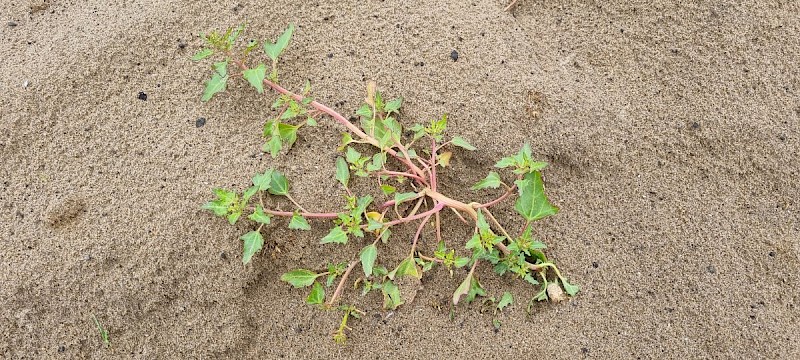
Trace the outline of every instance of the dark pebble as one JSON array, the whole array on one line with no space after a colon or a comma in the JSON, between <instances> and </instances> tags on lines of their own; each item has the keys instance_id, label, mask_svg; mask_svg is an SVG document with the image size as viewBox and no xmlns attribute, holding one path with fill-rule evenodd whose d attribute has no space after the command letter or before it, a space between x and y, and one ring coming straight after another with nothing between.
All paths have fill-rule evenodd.
<instances>
[{"instance_id":1,"label":"dark pebble","mask_svg":"<svg viewBox=\"0 0 800 360\"><path fill-rule=\"evenodd\" d=\"M771 257L775 257L776 255L775 251L771 251L767 254Z\"/></svg>"},{"instance_id":2,"label":"dark pebble","mask_svg":"<svg viewBox=\"0 0 800 360\"><path fill-rule=\"evenodd\" d=\"M698 129L700 128L700 124L697 122L693 122L691 125L692 129Z\"/></svg>"},{"instance_id":3,"label":"dark pebble","mask_svg":"<svg viewBox=\"0 0 800 360\"><path fill-rule=\"evenodd\" d=\"M713 265L709 265L707 268L708 273L714 274L716 273L716 269Z\"/></svg>"},{"instance_id":4,"label":"dark pebble","mask_svg":"<svg viewBox=\"0 0 800 360\"><path fill-rule=\"evenodd\" d=\"M228 257L227 253L223 251L223 252L220 253L220 258L224 260L226 260Z\"/></svg>"},{"instance_id":5,"label":"dark pebble","mask_svg":"<svg viewBox=\"0 0 800 360\"><path fill-rule=\"evenodd\" d=\"M458 60L459 56L459 54L456 50L452 50L450 54L450 57L454 62Z\"/></svg>"},{"instance_id":6,"label":"dark pebble","mask_svg":"<svg viewBox=\"0 0 800 360\"><path fill-rule=\"evenodd\" d=\"M16 27L18 24L17 23L13 21L10 21L6 24L10 27Z\"/></svg>"},{"instance_id":7,"label":"dark pebble","mask_svg":"<svg viewBox=\"0 0 800 360\"><path fill-rule=\"evenodd\" d=\"M178 44L178 48L181 49L182 49L186 48L187 44L182 42L181 42Z\"/></svg>"},{"instance_id":8,"label":"dark pebble","mask_svg":"<svg viewBox=\"0 0 800 360\"><path fill-rule=\"evenodd\" d=\"M196 119L196 127L199 128L205 125L206 123L206 119L202 117L200 117Z\"/></svg>"},{"instance_id":9,"label":"dark pebble","mask_svg":"<svg viewBox=\"0 0 800 360\"><path fill-rule=\"evenodd\" d=\"M66 349L64 345L60 345L58 348L58 352L61 353L65 352Z\"/></svg>"},{"instance_id":10,"label":"dark pebble","mask_svg":"<svg viewBox=\"0 0 800 360\"><path fill-rule=\"evenodd\" d=\"M587 354L589 353L589 349L585 347L583 347L582 346L581 351L583 354Z\"/></svg>"},{"instance_id":11,"label":"dark pebble","mask_svg":"<svg viewBox=\"0 0 800 360\"><path fill-rule=\"evenodd\" d=\"M594 268L598 268L599 266L600 265L596 262L592 262L592 267Z\"/></svg>"},{"instance_id":12,"label":"dark pebble","mask_svg":"<svg viewBox=\"0 0 800 360\"><path fill-rule=\"evenodd\" d=\"M147 94L143 92L139 92L138 95L138 99L143 101L147 101Z\"/></svg>"},{"instance_id":13,"label":"dark pebble","mask_svg":"<svg viewBox=\"0 0 800 360\"><path fill-rule=\"evenodd\" d=\"M332 53L328 53L327 56L329 58L333 58L334 54Z\"/></svg>"}]
</instances>

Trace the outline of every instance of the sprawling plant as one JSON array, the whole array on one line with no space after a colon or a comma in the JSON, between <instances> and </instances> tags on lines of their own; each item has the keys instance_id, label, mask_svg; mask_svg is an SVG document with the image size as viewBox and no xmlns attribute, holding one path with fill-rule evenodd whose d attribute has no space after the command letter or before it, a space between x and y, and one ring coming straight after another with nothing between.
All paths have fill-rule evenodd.
<instances>
[{"instance_id":1,"label":"sprawling plant","mask_svg":"<svg viewBox=\"0 0 800 360\"><path fill-rule=\"evenodd\" d=\"M224 189L214 189L215 199L202 206L233 225L244 216L254 223L254 230L243 235L243 263L247 265L265 244L263 235L277 218L287 218L289 230L311 230L310 221L331 223L330 231L319 242L325 246L348 246L353 248L353 257L333 262L324 270L295 269L284 273L280 279L297 288L311 287L305 302L327 309L339 309L345 316L333 336L337 342L345 342L348 319L363 314L352 304L339 305L349 281L364 294L379 289L384 295L384 308L393 310L405 302L397 282L402 278L422 279L423 273L438 265L447 268L453 274L452 268L469 268L468 272L451 297L454 306L464 299L468 302L486 294L475 272L479 265L491 266L498 275L513 276L541 288L531 301L560 300L578 293L579 287L571 284L544 254L545 244L534 238L532 223L559 211L546 197L541 172L548 163L534 160L527 144L517 153L499 160L494 167L508 172L514 182L506 182L498 172L491 171L470 190L501 189L499 196L488 202L464 201L440 192L438 172L448 167L455 148L472 151L477 149L462 137L445 135L448 121L446 114L424 124L403 125L399 120L403 98L388 99L369 82L365 102L354 112L360 120L357 124L314 99L307 81L301 92L292 92L280 84L278 77L278 59L290 42L295 27L291 25L274 41L251 41L241 48L236 46L245 26L202 36L207 46L192 58L199 61L214 56L218 57L202 96L204 102L225 90L229 79L242 77L260 94L269 88L278 95L271 106L279 115L265 122L263 151L274 157L291 148L298 138L298 131L305 126L314 126L323 119L331 119L346 130L341 136L340 155L335 162L335 178L346 191L341 210L334 212L309 211L292 197L288 179L278 169L269 169L252 177L252 185L241 193ZM379 257L380 249L392 239L392 229L409 224L417 227L406 256L400 260ZM514 198L514 208L525 220L521 230L512 234L489 210ZM451 210L459 220L473 229L471 237L446 241L442 236L442 214ZM377 197L355 194L349 186L354 176L375 182ZM420 249L421 233L429 226L434 228L436 243L428 246L432 253ZM291 211L278 210L274 197L284 197L294 206ZM259 47L269 57L269 63L254 63L251 58ZM513 301L511 294L505 293L496 307L501 310Z\"/></svg>"}]
</instances>

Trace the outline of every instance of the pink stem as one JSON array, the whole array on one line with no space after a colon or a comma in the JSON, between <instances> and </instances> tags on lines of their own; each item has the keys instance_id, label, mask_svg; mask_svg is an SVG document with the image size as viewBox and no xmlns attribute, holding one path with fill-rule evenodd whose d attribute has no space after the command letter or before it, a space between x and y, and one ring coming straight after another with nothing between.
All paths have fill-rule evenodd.
<instances>
[{"instance_id":1,"label":"pink stem","mask_svg":"<svg viewBox=\"0 0 800 360\"><path fill-rule=\"evenodd\" d=\"M427 222L433 214L428 214L421 223L416 232L413 241L411 249L411 256L413 256L420 236L422 231L427 223Z\"/></svg>"},{"instance_id":2,"label":"pink stem","mask_svg":"<svg viewBox=\"0 0 800 360\"><path fill-rule=\"evenodd\" d=\"M496 204L501 202L510 196L514 191L515 188L516 190L516 185L515 185L510 188L502 195L498 198L487 203L478 205L477 204L476 208L487 208L496 205Z\"/></svg>"},{"instance_id":3,"label":"pink stem","mask_svg":"<svg viewBox=\"0 0 800 360\"><path fill-rule=\"evenodd\" d=\"M434 208L425 212L404 218L398 219L384 224L384 226L391 226L396 225L402 223L408 222L429 216L434 214L442 210L446 206L442 203L438 203Z\"/></svg>"},{"instance_id":4,"label":"pink stem","mask_svg":"<svg viewBox=\"0 0 800 360\"><path fill-rule=\"evenodd\" d=\"M298 214L306 218L331 219L338 218L339 213L319 213L301 212ZM292 212L280 211L264 209L265 213L277 216L290 217L296 213Z\"/></svg>"}]
</instances>

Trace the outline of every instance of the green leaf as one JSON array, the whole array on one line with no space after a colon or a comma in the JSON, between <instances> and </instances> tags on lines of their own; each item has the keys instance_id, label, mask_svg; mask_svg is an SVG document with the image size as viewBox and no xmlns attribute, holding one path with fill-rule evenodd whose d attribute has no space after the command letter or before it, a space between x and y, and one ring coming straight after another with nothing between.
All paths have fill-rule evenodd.
<instances>
[{"instance_id":1,"label":"green leaf","mask_svg":"<svg viewBox=\"0 0 800 360\"><path fill-rule=\"evenodd\" d=\"M262 151L271 153L272 158L276 158L282 148L282 144L280 136L275 135L270 138L270 140L262 146Z\"/></svg>"},{"instance_id":2,"label":"green leaf","mask_svg":"<svg viewBox=\"0 0 800 360\"><path fill-rule=\"evenodd\" d=\"M519 191L519 197L515 204L515 209L528 221L534 221L557 213L559 209L551 204L548 200L544 192L544 186L540 172L536 171L534 172L525 174L524 179L515 181Z\"/></svg>"},{"instance_id":3,"label":"green leaf","mask_svg":"<svg viewBox=\"0 0 800 360\"><path fill-rule=\"evenodd\" d=\"M385 281L382 285L381 289L384 296L384 308L388 310L394 310L398 307L404 303L400 295L399 288L391 281Z\"/></svg>"},{"instance_id":4,"label":"green leaf","mask_svg":"<svg viewBox=\"0 0 800 360\"><path fill-rule=\"evenodd\" d=\"M396 193L394 198L396 205L409 200L418 196L418 194L413 192L408 192L404 193Z\"/></svg>"},{"instance_id":5,"label":"green leaf","mask_svg":"<svg viewBox=\"0 0 800 360\"><path fill-rule=\"evenodd\" d=\"M280 55L287 47L292 35L294 31L294 25L290 24L288 28L281 35L274 44L267 41L264 44L264 48L265 52L273 61L277 61L277 60Z\"/></svg>"},{"instance_id":6,"label":"green leaf","mask_svg":"<svg viewBox=\"0 0 800 360\"><path fill-rule=\"evenodd\" d=\"M360 221L361 216L365 211L367 207L373 200L372 195L366 195L359 198L357 202L357 206L353 210L351 213L352 216Z\"/></svg>"},{"instance_id":7,"label":"green leaf","mask_svg":"<svg viewBox=\"0 0 800 360\"><path fill-rule=\"evenodd\" d=\"M204 59L213 54L215 52L211 49L204 49L199 52L195 54L192 58L193 61L199 61Z\"/></svg>"},{"instance_id":8,"label":"green leaf","mask_svg":"<svg viewBox=\"0 0 800 360\"><path fill-rule=\"evenodd\" d=\"M501 311L506 307L509 305L513 304L513 296L512 294L508 292L504 292L498 304L497 305L497 309Z\"/></svg>"},{"instance_id":9,"label":"green leaf","mask_svg":"<svg viewBox=\"0 0 800 360\"><path fill-rule=\"evenodd\" d=\"M386 160L386 153L382 152L380 152L373 155L372 161L371 163L367 165L367 171L373 172L374 171L378 171L382 169L384 164Z\"/></svg>"},{"instance_id":10,"label":"green leaf","mask_svg":"<svg viewBox=\"0 0 800 360\"><path fill-rule=\"evenodd\" d=\"M278 128L279 134L283 141L287 143L288 147L290 147L296 142L297 138L297 132L300 126L290 125L292 124L279 123Z\"/></svg>"},{"instance_id":11,"label":"green leaf","mask_svg":"<svg viewBox=\"0 0 800 360\"><path fill-rule=\"evenodd\" d=\"M366 276L371 276L372 274L374 264L377 257L377 249L375 244L370 244L362 249L360 253L360 258L363 270Z\"/></svg>"},{"instance_id":12,"label":"green leaf","mask_svg":"<svg viewBox=\"0 0 800 360\"><path fill-rule=\"evenodd\" d=\"M225 91L228 77L227 74L227 61L222 61L224 62L214 63L215 71L210 80L206 82L206 86L201 100L205 102L209 100L216 94L220 92Z\"/></svg>"},{"instance_id":13,"label":"green leaf","mask_svg":"<svg viewBox=\"0 0 800 360\"><path fill-rule=\"evenodd\" d=\"M482 180L472 186L471 190L478 190L487 188L491 188L495 189L499 187L502 183L501 179L497 173L492 171Z\"/></svg>"},{"instance_id":14,"label":"green leaf","mask_svg":"<svg viewBox=\"0 0 800 360\"><path fill-rule=\"evenodd\" d=\"M532 275L528 274L526 274L523 279L533 285L538 285L539 283Z\"/></svg>"},{"instance_id":15,"label":"green leaf","mask_svg":"<svg viewBox=\"0 0 800 360\"><path fill-rule=\"evenodd\" d=\"M242 212L240 209L229 214L227 218L228 222L232 225L235 224L242 214Z\"/></svg>"},{"instance_id":16,"label":"green leaf","mask_svg":"<svg viewBox=\"0 0 800 360\"><path fill-rule=\"evenodd\" d=\"M538 171L548 166L548 163L546 162L531 162L528 168L528 172Z\"/></svg>"},{"instance_id":17,"label":"green leaf","mask_svg":"<svg viewBox=\"0 0 800 360\"><path fill-rule=\"evenodd\" d=\"M256 210L248 217L249 219L258 223L265 224L270 224L271 220L271 216L265 213L263 208L261 205L257 205Z\"/></svg>"},{"instance_id":18,"label":"green leaf","mask_svg":"<svg viewBox=\"0 0 800 360\"><path fill-rule=\"evenodd\" d=\"M454 264L458 269L467 265L471 262L471 259L468 257L460 257L455 259Z\"/></svg>"},{"instance_id":19,"label":"green leaf","mask_svg":"<svg viewBox=\"0 0 800 360\"><path fill-rule=\"evenodd\" d=\"M385 243L387 242L392 233L390 229L389 228L385 228L387 229L382 230L381 237L380 237L382 242Z\"/></svg>"},{"instance_id":20,"label":"green leaf","mask_svg":"<svg viewBox=\"0 0 800 360\"><path fill-rule=\"evenodd\" d=\"M289 186L287 178L279 171L273 171L271 175L271 181L270 185L269 192L274 195L282 195L284 196L288 194L288 190Z\"/></svg>"},{"instance_id":21,"label":"green leaf","mask_svg":"<svg viewBox=\"0 0 800 360\"><path fill-rule=\"evenodd\" d=\"M567 280L563 278L560 278L562 285L562 286L567 293L571 296L575 296L580 290L580 286L576 285L573 285L567 282Z\"/></svg>"},{"instance_id":22,"label":"green leaf","mask_svg":"<svg viewBox=\"0 0 800 360\"><path fill-rule=\"evenodd\" d=\"M255 194L259 191L259 187L257 186L250 186L243 194L241 204L243 208Z\"/></svg>"},{"instance_id":23,"label":"green leaf","mask_svg":"<svg viewBox=\"0 0 800 360\"><path fill-rule=\"evenodd\" d=\"M208 210L213 212L216 216L223 216L227 215L228 210L229 206L227 205L222 204L216 201L212 201L205 203L202 207L202 209Z\"/></svg>"},{"instance_id":24,"label":"green leaf","mask_svg":"<svg viewBox=\"0 0 800 360\"><path fill-rule=\"evenodd\" d=\"M368 226L366 230L369 231L373 231L378 230L383 228L384 224L371 218L368 218Z\"/></svg>"},{"instance_id":25,"label":"green leaf","mask_svg":"<svg viewBox=\"0 0 800 360\"><path fill-rule=\"evenodd\" d=\"M332 228L328 234L320 240L321 244L333 243L344 244L348 242L348 237L345 231L341 227L337 226L337 227Z\"/></svg>"},{"instance_id":26,"label":"green leaf","mask_svg":"<svg viewBox=\"0 0 800 360\"><path fill-rule=\"evenodd\" d=\"M512 157L504 157L494 165L497 168L504 168L514 166L518 165L517 164L516 160Z\"/></svg>"},{"instance_id":27,"label":"green leaf","mask_svg":"<svg viewBox=\"0 0 800 360\"><path fill-rule=\"evenodd\" d=\"M228 29L228 33L227 36L226 41L229 47L233 45L236 40L245 28L246 24L241 24L235 29Z\"/></svg>"},{"instance_id":28,"label":"green leaf","mask_svg":"<svg viewBox=\"0 0 800 360\"><path fill-rule=\"evenodd\" d=\"M307 303L313 305L320 305L324 303L325 297L325 289L320 283L315 281L313 285L312 289L306 300Z\"/></svg>"},{"instance_id":29,"label":"green leaf","mask_svg":"<svg viewBox=\"0 0 800 360\"><path fill-rule=\"evenodd\" d=\"M214 200L207 203L202 206L203 209L212 211L216 216L227 216L229 212L237 204L239 200L236 192L226 190L219 188L212 190L217 197L218 198Z\"/></svg>"},{"instance_id":30,"label":"green leaf","mask_svg":"<svg viewBox=\"0 0 800 360\"><path fill-rule=\"evenodd\" d=\"M367 104L363 104L356 112L356 114L364 118L371 119L372 117L372 110L371 106Z\"/></svg>"},{"instance_id":31,"label":"green leaf","mask_svg":"<svg viewBox=\"0 0 800 360\"><path fill-rule=\"evenodd\" d=\"M360 158L361 160L361 153L351 147L348 146L345 154L346 158L346 161L349 163L354 164L359 161Z\"/></svg>"},{"instance_id":32,"label":"green leaf","mask_svg":"<svg viewBox=\"0 0 800 360\"><path fill-rule=\"evenodd\" d=\"M254 186L257 186L260 191L269 190L271 183L273 169L268 169L262 174L257 174L253 177L252 181Z\"/></svg>"},{"instance_id":33,"label":"green leaf","mask_svg":"<svg viewBox=\"0 0 800 360\"><path fill-rule=\"evenodd\" d=\"M346 161L343 157L337 157L336 164L336 179L347 189L349 183L350 175L349 167Z\"/></svg>"},{"instance_id":34,"label":"green leaf","mask_svg":"<svg viewBox=\"0 0 800 360\"><path fill-rule=\"evenodd\" d=\"M478 296L485 296L486 294L485 290L482 287L476 278L473 276L471 280L470 288L466 298L466 302L470 303Z\"/></svg>"},{"instance_id":35,"label":"green leaf","mask_svg":"<svg viewBox=\"0 0 800 360\"><path fill-rule=\"evenodd\" d=\"M280 279L285 282L290 284L296 288L306 287L312 285L317 277L322 276L309 270L301 269L297 269L283 274Z\"/></svg>"},{"instance_id":36,"label":"green leaf","mask_svg":"<svg viewBox=\"0 0 800 360\"><path fill-rule=\"evenodd\" d=\"M394 270L388 275L390 279L394 280L395 278L399 278L404 276L408 276L415 277L421 280L422 274L419 268L417 267L416 262L413 256L409 256L402 261L395 270Z\"/></svg>"},{"instance_id":37,"label":"green leaf","mask_svg":"<svg viewBox=\"0 0 800 360\"><path fill-rule=\"evenodd\" d=\"M244 71L242 75L252 86L256 88L257 92L260 94L264 92L263 82L266 75L266 68L265 64L261 63L255 68L249 69Z\"/></svg>"},{"instance_id":38,"label":"green leaf","mask_svg":"<svg viewBox=\"0 0 800 360\"><path fill-rule=\"evenodd\" d=\"M384 195L388 196L394 193L395 193L396 189L395 187L387 184L382 184L381 187L381 189L384 194Z\"/></svg>"},{"instance_id":39,"label":"green leaf","mask_svg":"<svg viewBox=\"0 0 800 360\"><path fill-rule=\"evenodd\" d=\"M309 126L314 127L318 126L318 124L316 120L312 117L308 116L306 120L306 124Z\"/></svg>"},{"instance_id":40,"label":"green leaf","mask_svg":"<svg viewBox=\"0 0 800 360\"><path fill-rule=\"evenodd\" d=\"M469 143L464 139L461 137L457 136L452 138L451 143L456 146L472 151L477 150L477 148L476 148Z\"/></svg>"},{"instance_id":41,"label":"green leaf","mask_svg":"<svg viewBox=\"0 0 800 360\"><path fill-rule=\"evenodd\" d=\"M394 112L397 113L399 110L402 104L403 100L402 98L396 98L386 103L384 110L385 110L387 114Z\"/></svg>"},{"instance_id":42,"label":"green leaf","mask_svg":"<svg viewBox=\"0 0 800 360\"><path fill-rule=\"evenodd\" d=\"M296 212L292 217L288 226L290 228L288 229L305 230L310 230L311 228L309 224L305 218Z\"/></svg>"},{"instance_id":43,"label":"green leaf","mask_svg":"<svg viewBox=\"0 0 800 360\"><path fill-rule=\"evenodd\" d=\"M374 101L375 107L378 112L383 111L384 107L384 102L381 94L380 91L376 90L374 96Z\"/></svg>"},{"instance_id":44,"label":"green leaf","mask_svg":"<svg viewBox=\"0 0 800 360\"><path fill-rule=\"evenodd\" d=\"M476 232L471 238L465 245L466 250L467 249L482 249L482 245L480 235Z\"/></svg>"},{"instance_id":45,"label":"green leaf","mask_svg":"<svg viewBox=\"0 0 800 360\"><path fill-rule=\"evenodd\" d=\"M263 238L260 232L256 231L251 231L242 236L240 239L244 241L243 254L243 264L248 264L251 260L254 254L258 252L262 249L264 242Z\"/></svg>"}]
</instances>

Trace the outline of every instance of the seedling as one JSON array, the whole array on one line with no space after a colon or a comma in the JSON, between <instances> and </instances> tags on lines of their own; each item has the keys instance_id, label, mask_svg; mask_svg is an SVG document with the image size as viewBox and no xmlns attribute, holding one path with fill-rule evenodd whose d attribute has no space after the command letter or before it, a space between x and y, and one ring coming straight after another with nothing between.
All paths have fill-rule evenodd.
<instances>
[{"instance_id":1,"label":"seedling","mask_svg":"<svg viewBox=\"0 0 800 360\"><path fill-rule=\"evenodd\" d=\"M110 341L108 332L101 324L94 315L92 315L92 319L105 346L105 347L109 347L110 345Z\"/></svg>"},{"instance_id":2,"label":"seedling","mask_svg":"<svg viewBox=\"0 0 800 360\"><path fill-rule=\"evenodd\" d=\"M368 85L364 102L355 112L357 123L314 99L308 81L299 92L290 91L278 81L279 58L288 46L295 28L291 24L276 41L264 41L263 50L268 57L267 64L256 62L253 56L261 43L253 40L241 47L237 40L244 30L244 26L202 36L207 46L194 56L194 60L216 57L201 100L207 101L226 90L228 82L241 77L260 94L270 88L277 96L271 105L278 115L264 122L262 150L274 158L290 149L298 139L299 130L329 119L344 128L335 164L335 177L346 193L338 210L307 210L290 195L294 191L284 173L271 168L254 176L250 187L241 192L214 188L215 199L205 204L204 208L234 224L244 217L253 223L253 230L243 235L243 263L247 265L264 246L264 233L277 231L276 224L281 223L293 230L308 231L312 225L331 224L327 234L319 240L323 247L345 246L352 250L352 257L333 262L324 270L294 269L282 275L281 279L296 288L312 287L305 302L324 309L343 311L343 321L334 335L336 342L345 342L348 319L362 313L352 305L339 305L349 282L364 295L373 290L381 290L384 309L394 310L407 301L398 285L401 278L417 281L435 266L446 268L453 277L453 268L466 268L468 272L452 295L452 303L471 302L487 293L478 279L477 266L490 266L499 276L513 276L542 289L534 300L561 300L553 285L573 297L579 290L579 286L570 284L544 252L546 245L535 238L532 223L559 212L545 195L542 172L548 163L534 160L530 146L526 144L514 155L500 159L486 177L470 188L477 192L498 188L499 196L488 202L465 201L440 192L438 173L448 167L454 153L477 150L465 138L447 135L448 116L444 115L423 124L406 125L399 121L403 98L385 98L372 81ZM379 255L393 238L392 231L403 225L414 225L416 229L405 257L399 260ZM444 239L441 232L447 211L472 229L472 235L464 239ZM514 198L514 209L523 217L520 222L499 221L490 210ZM377 188L370 194L355 194L350 185L356 180L372 182ZM435 243L421 240L421 234L429 228L434 234ZM499 311L514 300L507 293L496 306ZM523 226L514 234L506 228L510 223ZM409 244L404 238L396 244Z\"/></svg>"}]
</instances>

